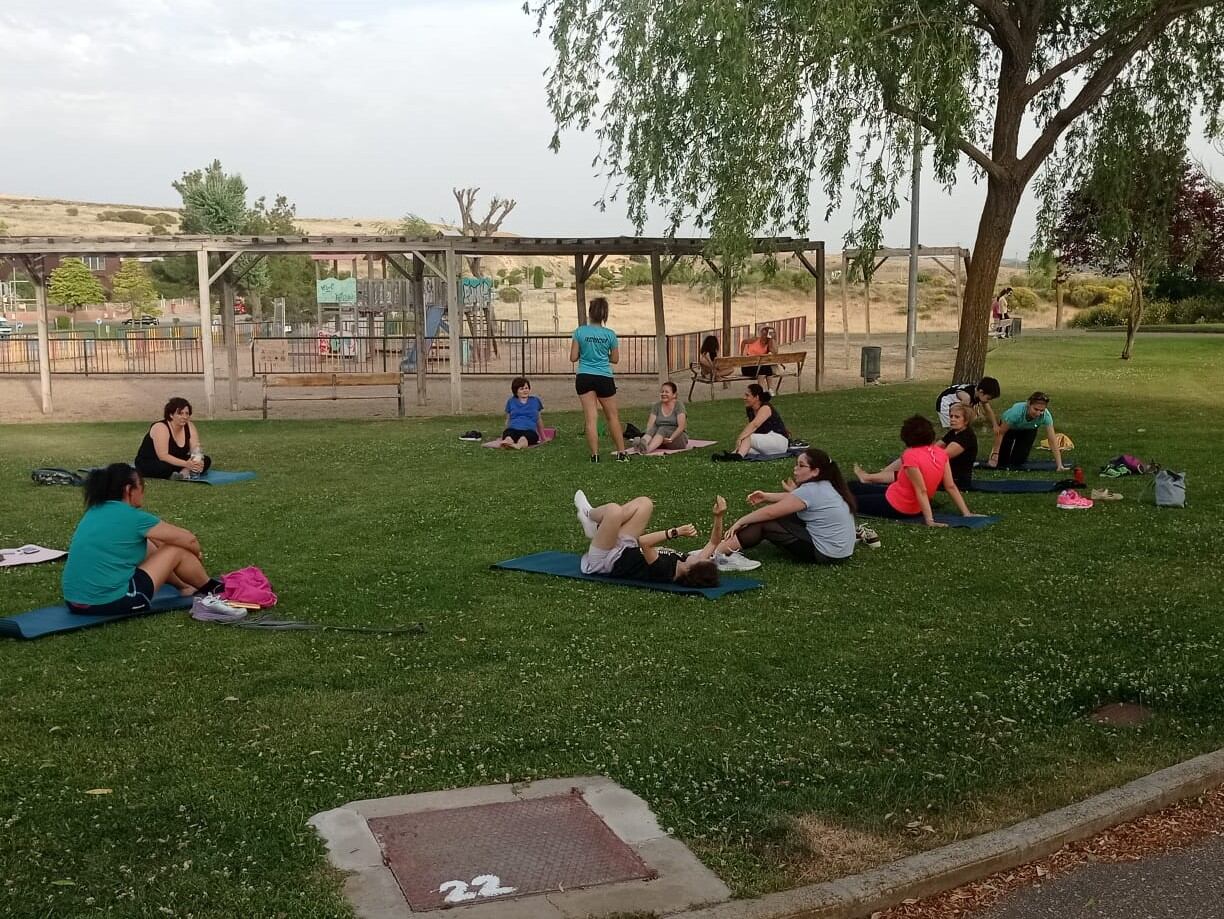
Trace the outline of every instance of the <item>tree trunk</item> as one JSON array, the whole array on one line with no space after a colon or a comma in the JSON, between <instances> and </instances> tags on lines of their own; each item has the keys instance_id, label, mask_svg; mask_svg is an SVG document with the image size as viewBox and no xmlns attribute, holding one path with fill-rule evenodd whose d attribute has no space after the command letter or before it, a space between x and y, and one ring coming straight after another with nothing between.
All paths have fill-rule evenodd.
<instances>
[{"instance_id":1,"label":"tree trunk","mask_svg":"<svg viewBox=\"0 0 1224 919\"><path fill-rule=\"evenodd\" d=\"M1006 181L990 177L988 183L987 194L970 263L965 278L958 348L952 382L976 382L984 375L990 318L990 307L1006 242L1011 229L1023 188L1018 180Z\"/></svg>"},{"instance_id":2,"label":"tree trunk","mask_svg":"<svg viewBox=\"0 0 1224 919\"><path fill-rule=\"evenodd\" d=\"M468 256L467 259L472 276L478 278L484 277L482 269L482 256Z\"/></svg>"},{"instance_id":3,"label":"tree trunk","mask_svg":"<svg viewBox=\"0 0 1224 919\"><path fill-rule=\"evenodd\" d=\"M1131 304L1127 319L1127 332L1124 347L1120 357L1124 360L1130 359L1137 331L1140 324L1144 305L1142 289L1142 278L1132 273L1132 289Z\"/></svg>"}]
</instances>

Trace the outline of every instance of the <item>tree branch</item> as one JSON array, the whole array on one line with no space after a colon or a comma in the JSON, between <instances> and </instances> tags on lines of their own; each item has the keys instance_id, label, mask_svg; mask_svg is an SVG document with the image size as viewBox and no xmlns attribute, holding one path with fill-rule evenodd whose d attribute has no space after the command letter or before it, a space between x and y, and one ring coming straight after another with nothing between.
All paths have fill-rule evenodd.
<instances>
[{"instance_id":1,"label":"tree branch","mask_svg":"<svg viewBox=\"0 0 1224 919\"><path fill-rule=\"evenodd\" d=\"M1112 54L1088 80L1070 103L1054 115L1020 162L1021 175L1026 182L1052 151L1060 136L1071 123L1099 101L1104 93L1134 56L1176 18L1184 13L1201 7L1201 3L1170 7L1147 20L1129 40Z\"/></svg>"},{"instance_id":2,"label":"tree branch","mask_svg":"<svg viewBox=\"0 0 1224 919\"><path fill-rule=\"evenodd\" d=\"M1005 4L997 0L970 0L970 4L981 11L992 28L992 35L1002 49L1020 58L1022 51L1022 38L1017 24L1011 17Z\"/></svg>"},{"instance_id":3,"label":"tree branch","mask_svg":"<svg viewBox=\"0 0 1224 919\"><path fill-rule=\"evenodd\" d=\"M983 151L979 148L965 139L958 137L954 141L958 149L976 163L990 175L998 179L1005 179L1006 175L1002 168ZM885 109L916 124L937 135L941 127L936 122L899 103L889 103L885 102Z\"/></svg>"}]
</instances>

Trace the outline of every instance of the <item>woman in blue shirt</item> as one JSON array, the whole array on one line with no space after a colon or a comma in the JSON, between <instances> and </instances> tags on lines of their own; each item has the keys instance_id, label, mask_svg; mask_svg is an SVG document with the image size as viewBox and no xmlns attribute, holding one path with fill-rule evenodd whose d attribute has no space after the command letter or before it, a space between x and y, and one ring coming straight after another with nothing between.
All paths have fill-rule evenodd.
<instances>
[{"instance_id":1,"label":"woman in blue shirt","mask_svg":"<svg viewBox=\"0 0 1224 919\"><path fill-rule=\"evenodd\" d=\"M521 449L539 444L543 436L542 419L542 400L532 394L530 381L524 377L516 377L511 383L511 396L505 405L506 423L500 444L503 449Z\"/></svg>"},{"instance_id":2,"label":"woman in blue shirt","mask_svg":"<svg viewBox=\"0 0 1224 919\"><path fill-rule=\"evenodd\" d=\"M615 332L605 326L609 311L607 299L599 296L591 301L589 309L589 323L579 327L573 333L569 359L576 364L575 386L584 414L586 438L593 464L599 462L599 445L597 423L598 410L602 409L615 445L617 461L627 462L630 455L626 452L618 411L612 365L619 362L619 343Z\"/></svg>"},{"instance_id":3,"label":"woman in blue shirt","mask_svg":"<svg viewBox=\"0 0 1224 919\"><path fill-rule=\"evenodd\" d=\"M84 486L86 510L72 538L62 580L62 593L72 613L91 615L129 614L147 611L159 587L170 582L185 595L196 594L206 609L237 616L242 613L216 596L223 589L220 581L209 576L204 568L199 540L188 530L169 524L142 510L145 482L138 471L124 462L91 471Z\"/></svg>"}]
</instances>

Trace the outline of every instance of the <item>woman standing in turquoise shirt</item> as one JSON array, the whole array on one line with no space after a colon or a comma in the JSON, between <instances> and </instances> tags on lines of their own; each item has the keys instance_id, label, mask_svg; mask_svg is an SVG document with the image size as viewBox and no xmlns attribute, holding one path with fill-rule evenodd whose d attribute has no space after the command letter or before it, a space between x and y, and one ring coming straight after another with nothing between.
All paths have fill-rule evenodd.
<instances>
[{"instance_id":1,"label":"woman standing in turquoise shirt","mask_svg":"<svg viewBox=\"0 0 1224 919\"><path fill-rule=\"evenodd\" d=\"M597 413L602 407L616 450L616 461L627 462L630 456L625 450L623 434L619 418L612 365L619 362L619 343L615 332L606 326L609 310L608 302L604 297L592 299L589 309L589 322L573 331L569 360L577 364L575 386L584 414L586 438L593 464L599 462L599 443L597 425Z\"/></svg>"}]
</instances>

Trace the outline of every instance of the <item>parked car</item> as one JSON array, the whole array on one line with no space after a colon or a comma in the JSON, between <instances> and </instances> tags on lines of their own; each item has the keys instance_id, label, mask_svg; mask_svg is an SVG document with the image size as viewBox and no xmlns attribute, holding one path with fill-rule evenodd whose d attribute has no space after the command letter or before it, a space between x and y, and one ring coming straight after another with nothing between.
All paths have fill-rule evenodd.
<instances>
[{"instance_id":1,"label":"parked car","mask_svg":"<svg viewBox=\"0 0 1224 919\"><path fill-rule=\"evenodd\" d=\"M138 317L131 317L123 321L123 325L128 326L138 325L143 326L156 326L160 324L159 317L148 315L142 315Z\"/></svg>"},{"instance_id":2,"label":"parked car","mask_svg":"<svg viewBox=\"0 0 1224 919\"><path fill-rule=\"evenodd\" d=\"M16 331L15 327L6 319L0 317L0 338L7 338L13 335Z\"/></svg>"}]
</instances>

